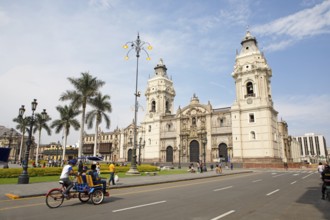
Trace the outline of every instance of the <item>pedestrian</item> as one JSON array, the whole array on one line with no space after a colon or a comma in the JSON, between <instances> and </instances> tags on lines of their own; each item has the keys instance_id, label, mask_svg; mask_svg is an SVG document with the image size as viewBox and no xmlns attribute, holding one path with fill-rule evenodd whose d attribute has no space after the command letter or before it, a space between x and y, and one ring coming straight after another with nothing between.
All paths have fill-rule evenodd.
<instances>
[{"instance_id":1,"label":"pedestrian","mask_svg":"<svg viewBox=\"0 0 330 220\"><path fill-rule=\"evenodd\" d=\"M222 165L221 160L218 165L219 169L219 173L222 173Z\"/></svg>"},{"instance_id":2,"label":"pedestrian","mask_svg":"<svg viewBox=\"0 0 330 220\"><path fill-rule=\"evenodd\" d=\"M109 186L111 181L112 183L112 185L116 185L115 182L115 177L114 179L115 171L115 166L113 162L111 162L109 166L110 175L109 180Z\"/></svg>"},{"instance_id":3,"label":"pedestrian","mask_svg":"<svg viewBox=\"0 0 330 220\"><path fill-rule=\"evenodd\" d=\"M231 163L231 170L233 170L233 163Z\"/></svg>"},{"instance_id":4,"label":"pedestrian","mask_svg":"<svg viewBox=\"0 0 330 220\"><path fill-rule=\"evenodd\" d=\"M216 174L220 174L220 172L221 174L220 169L218 164L216 164L216 169L215 170Z\"/></svg>"},{"instance_id":5,"label":"pedestrian","mask_svg":"<svg viewBox=\"0 0 330 220\"><path fill-rule=\"evenodd\" d=\"M100 172L101 168L100 170L100 165L98 161L96 164L96 170L99 176L101 173Z\"/></svg>"},{"instance_id":6,"label":"pedestrian","mask_svg":"<svg viewBox=\"0 0 330 220\"><path fill-rule=\"evenodd\" d=\"M322 163L323 162L319 162L318 169L317 167L318 171L318 172L322 178L322 173L324 169L324 167Z\"/></svg>"},{"instance_id":7,"label":"pedestrian","mask_svg":"<svg viewBox=\"0 0 330 220\"><path fill-rule=\"evenodd\" d=\"M323 180L322 189L322 197L323 201L325 199L325 195L326 187L329 186L330 186L330 168L328 164L327 163L324 167L324 169L322 173L322 182Z\"/></svg>"}]
</instances>

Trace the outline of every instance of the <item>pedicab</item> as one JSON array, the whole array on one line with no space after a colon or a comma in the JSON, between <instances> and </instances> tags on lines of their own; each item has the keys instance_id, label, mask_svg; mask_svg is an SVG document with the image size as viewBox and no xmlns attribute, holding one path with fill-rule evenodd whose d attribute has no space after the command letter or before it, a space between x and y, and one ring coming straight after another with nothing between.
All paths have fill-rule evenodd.
<instances>
[{"instance_id":1,"label":"pedicab","mask_svg":"<svg viewBox=\"0 0 330 220\"><path fill-rule=\"evenodd\" d=\"M46 205L50 208L55 208L60 207L63 203L65 199L70 199L77 198L83 203L87 203L90 199L94 205L102 204L104 197L109 195L107 191L106 196L103 191L103 184L93 184L92 176L90 175L83 176L77 175L72 179L73 187L67 197L64 196L64 194L66 187L62 180L59 181L59 184L61 184L61 188L54 188L48 191L46 195ZM83 160L96 161L100 161L103 159L100 157L82 157L84 158L77 158Z\"/></svg>"}]
</instances>

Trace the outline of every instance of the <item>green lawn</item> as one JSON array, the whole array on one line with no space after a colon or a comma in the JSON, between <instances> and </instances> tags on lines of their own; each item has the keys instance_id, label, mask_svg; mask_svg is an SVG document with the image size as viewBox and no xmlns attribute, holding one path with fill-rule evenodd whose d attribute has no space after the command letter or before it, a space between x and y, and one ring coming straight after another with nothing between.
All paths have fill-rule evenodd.
<instances>
[{"instance_id":1,"label":"green lawn","mask_svg":"<svg viewBox=\"0 0 330 220\"><path fill-rule=\"evenodd\" d=\"M59 176L41 176L39 177L30 177L29 181L30 183L45 182L52 182L57 181L59 180ZM158 175L171 175L187 173L187 170L183 168L184 169L179 169L163 170L158 172ZM0 178L0 185L3 184L17 184L18 180L18 178ZM134 178L135 176L126 175L125 173L118 173L116 174L120 177L118 178ZM106 174L102 175L101 173L101 177L104 178L109 178L109 174ZM141 176L145 176L145 173L143 172L142 171Z\"/></svg>"}]
</instances>

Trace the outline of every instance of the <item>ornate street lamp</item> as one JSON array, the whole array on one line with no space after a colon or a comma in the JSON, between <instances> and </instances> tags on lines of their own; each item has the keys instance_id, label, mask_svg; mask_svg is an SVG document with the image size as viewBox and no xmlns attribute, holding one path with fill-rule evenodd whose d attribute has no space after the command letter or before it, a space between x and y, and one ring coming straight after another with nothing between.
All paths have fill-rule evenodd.
<instances>
[{"instance_id":1,"label":"ornate street lamp","mask_svg":"<svg viewBox=\"0 0 330 220\"><path fill-rule=\"evenodd\" d=\"M141 149L144 149L145 145L145 139L142 143L142 137L140 137L139 142L139 157L138 164L141 165Z\"/></svg>"},{"instance_id":2,"label":"ornate street lamp","mask_svg":"<svg viewBox=\"0 0 330 220\"><path fill-rule=\"evenodd\" d=\"M33 99L35 100L31 103L32 109L32 115L30 116L29 125L30 125L29 130L28 139L26 143L27 146L25 152L25 156L23 162L23 170L19 177L18 178L18 184L27 184L29 183L28 166L28 162L29 158L30 148L32 144L32 132L35 120L35 112L37 105L38 104L36 99ZM19 110L19 117L23 117L25 110L24 106L23 104ZM45 119L47 118L47 114L45 108L41 114L43 119Z\"/></svg>"},{"instance_id":3,"label":"ornate street lamp","mask_svg":"<svg viewBox=\"0 0 330 220\"><path fill-rule=\"evenodd\" d=\"M55 162L56 166L57 167L58 167L61 161L59 161L59 147L61 146L60 141L58 141L56 147L56 164Z\"/></svg>"},{"instance_id":4,"label":"ornate street lamp","mask_svg":"<svg viewBox=\"0 0 330 220\"><path fill-rule=\"evenodd\" d=\"M180 145L178 145L179 155L179 162L178 169L181 169L181 150Z\"/></svg>"},{"instance_id":5,"label":"ornate street lamp","mask_svg":"<svg viewBox=\"0 0 330 220\"><path fill-rule=\"evenodd\" d=\"M206 149L207 139L206 134L202 141L203 145L203 158L204 162L203 162L205 166L206 166L205 162L206 164Z\"/></svg>"},{"instance_id":6,"label":"ornate street lamp","mask_svg":"<svg viewBox=\"0 0 330 220\"><path fill-rule=\"evenodd\" d=\"M137 139L137 121L138 103L137 98L140 97L140 93L137 89L138 85L138 66L140 54L141 50L145 52L147 56L147 60L151 60L148 53L145 49L144 47L147 46L147 49L151 51L152 47L148 42L141 41L138 33L137 39L134 41L128 42L123 46L124 50L129 48L128 43L131 47L127 53L125 59L128 60L128 56L130 52L134 49L136 53L137 62L136 65L136 80L135 95L134 93L135 99L135 103L134 110L135 108L134 115L134 133L133 146L132 155L131 166L129 170L126 174L129 175L138 175L140 174L138 170L137 169L136 163L137 163L136 159Z\"/></svg>"}]
</instances>

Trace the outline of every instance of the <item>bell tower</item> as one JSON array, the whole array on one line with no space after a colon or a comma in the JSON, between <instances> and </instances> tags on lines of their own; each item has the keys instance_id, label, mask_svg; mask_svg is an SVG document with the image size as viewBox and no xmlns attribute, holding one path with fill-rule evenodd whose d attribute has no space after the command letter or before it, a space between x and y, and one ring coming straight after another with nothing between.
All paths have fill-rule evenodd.
<instances>
[{"instance_id":1,"label":"bell tower","mask_svg":"<svg viewBox=\"0 0 330 220\"><path fill-rule=\"evenodd\" d=\"M241 50L236 56L236 60L232 76L235 81L236 95L236 99L231 109L232 121L233 153L233 161L245 164L254 163L275 163L279 162L281 157L280 152L280 144L278 140L277 118L278 112L274 109L273 104L271 90L271 82L272 70L268 65L265 57L258 48L257 41L255 37L254 38L248 30L241 42Z\"/></svg>"},{"instance_id":2,"label":"bell tower","mask_svg":"<svg viewBox=\"0 0 330 220\"><path fill-rule=\"evenodd\" d=\"M153 160L160 157L160 146L159 142L161 129L160 130L161 120L163 116L174 114L174 98L176 94L173 85L173 81L168 77L167 73L167 69L162 59L161 58L159 62L154 69L155 71L153 76L149 78L145 94L146 98L146 114L144 120L142 124L144 130L145 138L145 159Z\"/></svg>"},{"instance_id":3,"label":"bell tower","mask_svg":"<svg viewBox=\"0 0 330 220\"><path fill-rule=\"evenodd\" d=\"M168 114L173 114L173 108L174 108L173 104L175 95L175 91L174 89L172 80L168 77L167 73L167 69L161 58L159 62L154 69L155 71L154 76L149 79L147 89L145 93L146 98L147 102L147 112L146 117L150 118L161 116Z\"/></svg>"}]
</instances>

